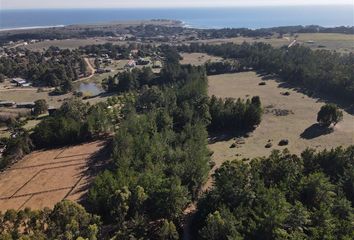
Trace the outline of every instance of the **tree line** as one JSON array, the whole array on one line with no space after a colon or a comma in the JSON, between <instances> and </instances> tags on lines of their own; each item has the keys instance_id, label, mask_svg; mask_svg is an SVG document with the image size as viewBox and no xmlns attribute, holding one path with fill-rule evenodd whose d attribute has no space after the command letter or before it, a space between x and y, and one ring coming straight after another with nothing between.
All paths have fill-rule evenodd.
<instances>
[{"instance_id":1,"label":"tree line","mask_svg":"<svg viewBox=\"0 0 354 240\"><path fill-rule=\"evenodd\" d=\"M63 103L63 105L52 115L42 120L34 129L30 137L33 143L36 148L48 148L80 143L86 141L96 138L103 134L111 132L114 122L118 116L111 113L107 103L100 103L91 106L77 99L70 99Z\"/></svg>"},{"instance_id":2,"label":"tree line","mask_svg":"<svg viewBox=\"0 0 354 240\"><path fill-rule=\"evenodd\" d=\"M72 81L78 79L80 75L84 77L87 73L87 66L79 51L75 50L72 51L67 49L63 50L53 47L51 47L43 53L26 50L23 55L20 55L15 52L9 52L9 57L0 57L0 73L9 78L20 77L30 81L35 86L44 86L59 87L64 92L68 92L72 90Z\"/></svg>"},{"instance_id":3,"label":"tree line","mask_svg":"<svg viewBox=\"0 0 354 240\"><path fill-rule=\"evenodd\" d=\"M89 209L100 215L106 224L112 224L114 227L111 234L117 239L133 238L138 239L179 239L179 232L182 220L183 211L191 201L197 197L200 187L207 177L209 169L210 153L207 147L207 131L206 127L210 120L208 108L208 98L206 94L207 84L206 72L203 68L189 66L187 70L180 66L175 66L182 72L177 74L177 78L159 85L141 88L135 102L128 106L125 118L116 133L112 146L113 168L101 173L95 180L88 194ZM180 74L185 73L184 79ZM194 78L189 78L189 73Z\"/></svg>"},{"instance_id":4,"label":"tree line","mask_svg":"<svg viewBox=\"0 0 354 240\"><path fill-rule=\"evenodd\" d=\"M220 98L219 99L214 96L212 96L209 101L209 109L211 117L211 122L208 127L210 131L225 131L229 132L234 133L238 131L243 131L252 130L255 126L260 124L262 115L262 109L261 102L259 97L254 97L250 100L248 99L244 101L240 99L235 100L228 98L224 100Z\"/></svg>"},{"instance_id":5,"label":"tree line","mask_svg":"<svg viewBox=\"0 0 354 240\"><path fill-rule=\"evenodd\" d=\"M286 151L282 152L274 151L269 157L254 159L249 163L238 161L230 161L223 164L214 174L214 186L211 191L207 192L198 203L198 210L194 222L196 239L220 240L235 239L353 239L353 222L354 218L353 211L354 198L353 191L354 187L353 160L354 150L353 146L346 149L340 147L332 150L326 150L317 153L313 150L308 149L299 156L293 155Z\"/></svg>"},{"instance_id":6,"label":"tree line","mask_svg":"<svg viewBox=\"0 0 354 240\"><path fill-rule=\"evenodd\" d=\"M19 211L13 210L8 210L2 214L0 211L0 239L33 239L42 240L49 239L82 240L87 239L94 240L98 239L99 229L101 226L101 222L99 216L90 214L80 205L70 201L65 200L56 204L53 209L45 208L41 210L32 210L28 208Z\"/></svg>"},{"instance_id":7,"label":"tree line","mask_svg":"<svg viewBox=\"0 0 354 240\"><path fill-rule=\"evenodd\" d=\"M49 29L41 29L19 32L7 32L4 34L0 35L0 45L6 44L7 42L14 41L27 41L35 39L37 40L52 39L65 39L95 37L105 37L126 34L134 35L129 40L134 40L138 37L144 40L147 39L151 39L164 42L169 40L168 38L177 35L181 35L190 36L193 32L197 33L197 37L202 39L221 38L230 38L242 36L247 37L269 37L275 34L317 33L329 33L350 34L354 33L354 26L324 27L315 25L303 26L289 26L265 28L256 29L242 28L205 29L194 29L177 26L168 26L156 24L143 24L141 25L121 27L105 27L99 28L95 27L95 29L83 27L76 27L74 28L68 27Z\"/></svg>"},{"instance_id":8,"label":"tree line","mask_svg":"<svg viewBox=\"0 0 354 240\"><path fill-rule=\"evenodd\" d=\"M228 43L227 44L215 45L195 44L180 46L178 50L189 52L203 52L222 57L226 59L236 59L241 66L239 70L246 70L253 69L266 74L274 74L279 76L282 80L298 86L304 86L311 93L317 92L335 97L338 99L354 102L354 68L352 67L354 63L354 53L342 54L326 50L318 50L314 51L307 47L299 46L275 48L268 44L262 43L252 43L254 44L244 43L239 45Z\"/></svg>"}]
</instances>

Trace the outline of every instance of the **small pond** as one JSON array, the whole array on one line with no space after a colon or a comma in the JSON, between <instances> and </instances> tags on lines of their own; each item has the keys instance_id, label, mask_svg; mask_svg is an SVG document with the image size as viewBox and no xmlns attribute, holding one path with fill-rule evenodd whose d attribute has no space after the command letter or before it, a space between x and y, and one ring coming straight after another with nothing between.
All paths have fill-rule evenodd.
<instances>
[{"instance_id":1,"label":"small pond","mask_svg":"<svg viewBox=\"0 0 354 240\"><path fill-rule=\"evenodd\" d=\"M78 89L78 91L83 93L85 95L95 96L100 94L105 91L98 85L94 83L81 83Z\"/></svg>"}]
</instances>

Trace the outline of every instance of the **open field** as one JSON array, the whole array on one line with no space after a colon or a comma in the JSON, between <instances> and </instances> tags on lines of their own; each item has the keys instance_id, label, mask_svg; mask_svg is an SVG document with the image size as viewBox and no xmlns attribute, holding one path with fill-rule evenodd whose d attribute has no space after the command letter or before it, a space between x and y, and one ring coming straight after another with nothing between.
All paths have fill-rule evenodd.
<instances>
[{"instance_id":1,"label":"open field","mask_svg":"<svg viewBox=\"0 0 354 240\"><path fill-rule=\"evenodd\" d=\"M299 33L301 34L296 34L298 42L303 45L309 47L313 49L325 49L334 50L341 52L354 52L354 35L345 34L327 33ZM192 41L195 42L199 42L213 44L219 44L231 42L236 44L240 44L244 42L250 42L248 43L259 42L264 42L270 44L275 47L279 47L290 44L294 40L294 36L288 36L286 35L282 38L277 38L275 35L271 38L262 38L240 37L224 39L216 39L204 40ZM309 41L313 41L313 43L306 43ZM318 46L322 46L321 48Z\"/></svg>"},{"instance_id":2,"label":"open field","mask_svg":"<svg viewBox=\"0 0 354 240\"><path fill-rule=\"evenodd\" d=\"M322 46L326 49L334 50L342 52L354 52L354 35L344 34L324 33L320 33L314 34L308 33L306 34L299 34L298 38L297 39L306 46L308 46L312 48L318 48L318 46ZM308 41L314 41L314 43L313 44L305 43Z\"/></svg>"},{"instance_id":3,"label":"open field","mask_svg":"<svg viewBox=\"0 0 354 240\"><path fill-rule=\"evenodd\" d=\"M71 93L57 96L51 96L50 97L49 92L38 92L36 88L25 89L17 88L18 89L0 90L0 95L2 100L18 102L32 102L41 99L45 99L50 106L57 107L61 106L61 105L64 100L73 96Z\"/></svg>"},{"instance_id":4,"label":"open field","mask_svg":"<svg viewBox=\"0 0 354 240\"><path fill-rule=\"evenodd\" d=\"M354 116L344 112L344 120L335 126L334 132L330 133L323 132L316 124L317 114L320 108L324 103L317 99L311 98L293 89L280 87L284 85L274 80L266 80L266 86L261 86L257 85L263 80L253 72L244 72L246 73L226 74L209 77L209 95L215 95L219 97L244 98L255 96L260 96L265 113L261 124L249 137L244 139L245 144L238 144L236 148L230 148L230 145L236 141L232 139L221 140L209 145L210 149L214 152L213 159L218 167L226 160L249 158L264 156L268 156L273 149L277 149L281 150L287 148L294 154L299 154L308 147L320 150L320 149L331 148L338 146L346 146L354 144ZM279 141L283 139L289 139L289 145L284 147L278 146ZM275 116L282 111L288 111L289 115L283 116ZM270 141L274 147L268 149L264 146ZM280 93L289 92L290 96L285 96Z\"/></svg>"},{"instance_id":5,"label":"open field","mask_svg":"<svg viewBox=\"0 0 354 240\"><path fill-rule=\"evenodd\" d=\"M80 201L87 190L88 185L94 177L93 167L95 168L99 165L94 161L105 157L100 151L105 145L103 141L97 141L80 145L58 149L33 152L0 174L0 211L4 211L8 209L21 209L28 207L35 209L40 209L44 207L52 207L58 202L64 199L69 199L75 201Z\"/></svg>"},{"instance_id":6,"label":"open field","mask_svg":"<svg viewBox=\"0 0 354 240\"><path fill-rule=\"evenodd\" d=\"M286 38L281 38L273 37L268 39L266 38L261 38L243 37L236 37L232 38L228 38L212 39L202 40L188 41L191 42L203 43L212 44L217 44L230 43L241 44L244 42L252 43L257 42L263 42L268 43L275 47L281 47L281 46L290 44L290 40Z\"/></svg>"},{"instance_id":7,"label":"open field","mask_svg":"<svg viewBox=\"0 0 354 240\"><path fill-rule=\"evenodd\" d=\"M222 60L222 58L213 56L207 54L201 53L184 53L180 55L182 56L183 60L180 61L182 65L183 64L189 64L198 66L201 65L205 64L207 61L211 61L214 62Z\"/></svg>"},{"instance_id":8,"label":"open field","mask_svg":"<svg viewBox=\"0 0 354 240\"><path fill-rule=\"evenodd\" d=\"M83 46L99 44L104 44L109 42L106 38L100 37L96 37L98 38L77 39L52 40L44 41L31 44L24 46L27 49L34 51L42 51L40 50L46 49L52 46L58 47L64 49L75 49ZM117 42L114 43L117 44Z\"/></svg>"}]
</instances>

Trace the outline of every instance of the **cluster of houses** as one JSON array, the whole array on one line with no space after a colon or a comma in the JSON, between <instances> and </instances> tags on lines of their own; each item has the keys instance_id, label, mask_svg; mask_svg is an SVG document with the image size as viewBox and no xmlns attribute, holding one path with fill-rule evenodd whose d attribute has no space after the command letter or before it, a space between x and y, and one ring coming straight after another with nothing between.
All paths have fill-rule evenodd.
<instances>
[{"instance_id":1,"label":"cluster of houses","mask_svg":"<svg viewBox=\"0 0 354 240\"><path fill-rule=\"evenodd\" d=\"M139 50L135 49L132 49L130 53L130 59L128 62L125 66L125 68L130 69L134 68L138 65L146 66L147 65L151 65L153 69L154 68L162 68L162 62L158 56L152 57L138 57L139 53Z\"/></svg>"},{"instance_id":2,"label":"cluster of houses","mask_svg":"<svg viewBox=\"0 0 354 240\"><path fill-rule=\"evenodd\" d=\"M147 57L139 57L139 50L137 49L132 49L129 54L129 58L130 60L124 65L125 69L132 69L138 66L139 65L144 66L149 65L153 68L162 68L162 62L160 57L155 54L157 56ZM98 57L97 54L91 54L89 56L91 57L95 57L100 64L112 64L113 60L110 58L109 54L100 54ZM105 73L110 72L113 70L102 68L98 68L97 70L96 68L96 73ZM122 59L122 54L117 54L117 59Z\"/></svg>"},{"instance_id":3,"label":"cluster of houses","mask_svg":"<svg viewBox=\"0 0 354 240\"><path fill-rule=\"evenodd\" d=\"M0 57L11 57L9 58L24 57L26 54L24 49L19 49L9 48L5 46L4 47L0 47Z\"/></svg>"},{"instance_id":4,"label":"cluster of houses","mask_svg":"<svg viewBox=\"0 0 354 240\"><path fill-rule=\"evenodd\" d=\"M162 68L162 62L160 60L156 60L152 61L149 57L144 57L146 58L140 58L137 60L132 60L134 59L129 60L125 66L126 69L130 69L134 68L138 65L146 66L147 65L151 65L153 69L154 68Z\"/></svg>"}]
</instances>

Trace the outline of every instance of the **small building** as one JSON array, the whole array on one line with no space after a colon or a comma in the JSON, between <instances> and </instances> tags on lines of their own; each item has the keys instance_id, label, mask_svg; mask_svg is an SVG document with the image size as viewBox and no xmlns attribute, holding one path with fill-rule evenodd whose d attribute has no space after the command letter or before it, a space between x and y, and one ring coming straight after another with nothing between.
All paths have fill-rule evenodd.
<instances>
[{"instance_id":1,"label":"small building","mask_svg":"<svg viewBox=\"0 0 354 240\"><path fill-rule=\"evenodd\" d=\"M297 40L296 39L292 41L288 46L288 48L290 48L297 44Z\"/></svg>"},{"instance_id":2,"label":"small building","mask_svg":"<svg viewBox=\"0 0 354 240\"><path fill-rule=\"evenodd\" d=\"M16 103L16 107L19 108L27 108L31 109L34 108L35 104L34 102L22 102L20 103Z\"/></svg>"},{"instance_id":3,"label":"small building","mask_svg":"<svg viewBox=\"0 0 354 240\"><path fill-rule=\"evenodd\" d=\"M136 62L133 60L129 60L127 64L124 66L127 68L132 68L136 67Z\"/></svg>"},{"instance_id":4,"label":"small building","mask_svg":"<svg viewBox=\"0 0 354 240\"><path fill-rule=\"evenodd\" d=\"M0 101L0 107L13 107L16 103L12 101Z\"/></svg>"},{"instance_id":5,"label":"small building","mask_svg":"<svg viewBox=\"0 0 354 240\"><path fill-rule=\"evenodd\" d=\"M151 63L151 60L148 58L139 58L137 63L139 64L137 65L147 65Z\"/></svg>"},{"instance_id":6,"label":"small building","mask_svg":"<svg viewBox=\"0 0 354 240\"><path fill-rule=\"evenodd\" d=\"M27 81L25 79L21 78L13 78L12 81L14 84L15 82L17 86L23 86L23 84L27 84Z\"/></svg>"},{"instance_id":7,"label":"small building","mask_svg":"<svg viewBox=\"0 0 354 240\"><path fill-rule=\"evenodd\" d=\"M99 74L112 72L112 70L110 69L99 68L96 70L96 74L97 72Z\"/></svg>"},{"instance_id":8,"label":"small building","mask_svg":"<svg viewBox=\"0 0 354 240\"><path fill-rule=\"evenodd\" d=\"M22 87L29 87L33 85L30 83L25 83L20 86Z\"/></svg>"}]
</instances>

